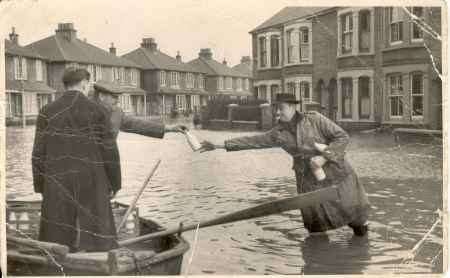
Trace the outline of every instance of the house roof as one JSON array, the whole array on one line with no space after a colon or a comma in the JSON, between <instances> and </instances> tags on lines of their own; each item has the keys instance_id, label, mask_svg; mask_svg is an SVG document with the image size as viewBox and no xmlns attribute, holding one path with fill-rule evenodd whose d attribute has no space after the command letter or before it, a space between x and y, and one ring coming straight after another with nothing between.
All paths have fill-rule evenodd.
<instances>
[{"instance_id":1,"label":"house roof","mask_svg":"<svg viewBox=\"0 0 450 278\"><path fill-rule=\"evenodd\" d=\"M248 76L241 72L231 68L221 63L220 63L213 59L206 59L202 57L193 60L187 63L189 64L200 69L209 75L229 76L238 77L248 77Z\"/></svg>"},{"instance_id":2,"label":"house roof","mask_svg":"<svg viewBox=\"0 0 450 278\"><path fill-rule=\"evenodd\" d=\"M160 69L173 71L192 72L204 72L188 64L179 62L174 58L158 50L152 51L143 47L140 47L131 52L121 56L132 61L140 65L144 69L151 70Z\"/></svg>"},{"instance_id":3,"label":"house roof","mask_svg":"<svg viewBox=\"0 0 450 278\"><path fill-rule=\"evenodd\" d=\"M62 61L104 65L126 67L131 67L140 68L140 66L124 58L119 57L93 45L76 38L71 41L56 35L54 35L32 43L26 46L27 49L30 49L38 53L52 61Z\"/></svg>"},{"instance_id":4,"label":"house roof","mask_svg":"<svg viewBox=\"0 0 450 278\"><path fill-rule=\"evenodd\" d=\"M35 51L31 49L29 49L13 43L9 40L5 39L5 54L34 58L45 59Z\"/></svg>"},{"instance_id":5,"label":"house roof","mask_svg":"<svg viewBox=\"0 0 450 278\"><path fill-rule=\"evenodd\" d=\"M290 21L315 14L321 11L328 9L332 7L318 7L296 6L296 7L292 6L290 7L286 7L281 10L270 18L249 32L251 33L270 27L285 23Z\"/></svg>"},{"instance_id":6,"label":"house roof","mask_svg":"<svg viewBox=\"0 0 450 278\"><path fill-rule=\"evenodd\" d=\"M252 67L245 63L241 63L232 67L233 70L238 71L250 78L254 77L253 76Z\"/></svg>"},{"instance_id":7,"label":"house roof","mask_svg":"<svg viewBox=\"0 0 450 278\"><path fill-rule=\"evenodd\" d=\"M5 79L6 90L24 91L27 92L39 92L50 93L54 93L55 91L54 89L48 86L43 82L34 81L30 80L11 80Z\"/></svg>"}]
</instances>

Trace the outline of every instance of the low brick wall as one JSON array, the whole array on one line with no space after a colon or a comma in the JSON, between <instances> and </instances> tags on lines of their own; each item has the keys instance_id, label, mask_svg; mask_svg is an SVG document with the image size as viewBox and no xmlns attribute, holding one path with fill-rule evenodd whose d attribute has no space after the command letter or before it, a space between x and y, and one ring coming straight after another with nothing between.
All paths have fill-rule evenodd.
<instances>
[{"instance_id":1,"label":"low brick wall","mask_svg":"<svg viewBox=\"0 0 450 278\"><path fill-rule=\"evenodd\" d=\"M374 129L380 126L380 124L376 122L367 122L347 121L338 121L337 124L345 130L348 131L360 131L365 130Z\"/></svg>"}]
</instances>

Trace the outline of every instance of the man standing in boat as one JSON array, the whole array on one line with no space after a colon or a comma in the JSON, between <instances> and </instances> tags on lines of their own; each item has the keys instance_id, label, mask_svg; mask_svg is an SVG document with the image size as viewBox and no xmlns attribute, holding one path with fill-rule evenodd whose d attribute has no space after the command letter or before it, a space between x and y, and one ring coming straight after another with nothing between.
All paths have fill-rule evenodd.
<instances>
[{"instance_id":1,"label":"man standing in boat","mask_svg":"<svg viewBox=\"0 0 450 278\"><path fill-rule=\"evenodd\" d=\"M35 139L32 156L32 165L34 188L35 192L41 193L43 198L41 212L39 240L59 243L69 246L72 252L81 251L104 251L117 247L116 232L110 201L110 195L121 187L119 154L115 139L111 131L110 119L106 110L101 106L85 97L89 87L90 74L84 69L66 68L62 79L66 90L61 97L41 109L36 125Z\"/></svg>"},{"instance_id":2,"label":"man standing in boat","mask_svg":"<svg viewBox=\"0 0 450 278\"><path fill-rule=\"evenodd\" d=\"M95 88L93 99L99 104L107 110L110 118L111 128L114 138L117 138L119 131L133 133L155 138L163 138L165 133L171 132L182 133L188 130L184 125L167 126L159 122L141 119L132 116L126 115L118 105L118 99L122 92L120 88L113 87L109 84L105 84L101 82L94 83L94 90ZM120 179L120 170L117 174ZM111 197L114 197L115 191Z\"/></svg>"},{"instance_id":3,"label":"man standing in boat","mask_svg":"<svg viewBox=\"0 0 450 278\"><path fill-rule=\"evenodd\" d=\"M300 102L291 94L277 94L276 111L279 122L273 129L266 133L261 135L242 137L226 140L224 144L216 145L207 141L203 142L203 151L209 151L220 148L230 151L234 151L280 147L290 154L293 158L293 168L296 177L298 193L305 193L333 185L337 186L341 197L340 201L330 201L310 207L301 210L305 228L311 233L320 233L346 225L352 228L356 236L363 236L367 233L368 227L366 223L368 215L369 204L364 187L359 183L356 173L344 156L346 147L349 142L349 136L343 129L324 116L317 112L302 112L296 111L296 107Z\"/></svg>"}]
</instances>

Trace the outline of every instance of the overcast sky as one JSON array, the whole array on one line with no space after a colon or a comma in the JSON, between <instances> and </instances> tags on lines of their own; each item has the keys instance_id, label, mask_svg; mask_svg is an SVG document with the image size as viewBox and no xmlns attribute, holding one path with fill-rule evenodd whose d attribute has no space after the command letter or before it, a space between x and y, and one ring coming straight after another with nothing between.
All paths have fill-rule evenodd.
<instances>
[{"instance_id":1,"label":"overcast sky","mask_svg":"<svg viewBox=\"0 0 450 278\"><path fill-rule=\"evenodd\" d=\"M73 22L77 31L78 39L86 38L88 42L107 50L113 41L120 56L138 47L143 37L154 37L161 51L174 57L179 50L184 61L189 61L197 57L200 48L211 48L215 59L222 61L225 57L230 66L239 63L241 56L251 55L251 38L248 32L286 6L299 6L305 1L291 0L262 1L258 0L181 0L149 1L129 0L125 1L97 0L58 1L52 0L16 0L3 2L0 6L0 25L2 29L0 35L6 39L12 26L15 26L21 46L54 34L58 22Z\"/></svg>"},{"instance_id":2,"label":"overcast sky","mask_svg":"<svg viewBox=\"0 0 450 278\"><path fill-rule=\"evenodd\" d=\"M107 50L113 41L120 56L138 47L143 37L154 37L161 51L173 56L180 50L183 61L187 62L197 57L200 48L211 48L215 59L221 61L225 58L230 66L239 63L241 56L251 55L251 37L248 32L266 20L286 6L317 5L343 5L351 3L361 5L366 4L391 5L395 3L391 0L366 0L366 3L340 0L329 1L323 0L306 1L296 0L128 0L124 1L108 0L78 0L74 1L52 0L5 0L0 3L0 36L6 39L12 26L16 27L21 45L25 45L53 34L59 22L74 22L79 39L86 38L88 42ZM408 4L417 3L424 4L423 0L408 0ZM395 0L396 5L406 4L404 0ZM427 5L437 1L426 0Z\"/></svg>"}]
</instances>

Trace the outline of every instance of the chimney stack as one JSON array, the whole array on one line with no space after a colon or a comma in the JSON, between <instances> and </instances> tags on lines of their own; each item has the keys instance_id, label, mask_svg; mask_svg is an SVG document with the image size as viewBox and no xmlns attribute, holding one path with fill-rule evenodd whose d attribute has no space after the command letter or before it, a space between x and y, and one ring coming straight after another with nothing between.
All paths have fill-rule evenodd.
<instances>
[{"instance_id":1,"label":"chimney stack","mask_svg":"<svg viewBox=\"0 0 450 278\"><path fill-rule=\"evenodd\" d=\"M212 58L212 53L210 48L202 48L201 50L200 48L199 57L209 60L213 59Z\"/></svg>"},{"instance_id":2,"label":"chimney stack","mask_svg":"<svg viewBox=\"0 0 450 278\"><path fill-rule=\"evenodd\" d=\"M177 51L176 59L178 63L182 63L182 59L179 51Z\"/></svg>"},{"instance_id":3,"label":"chimney stack","mask_svg":"<svg viewBox=\"0 0 450 278\"><path fill-rule=\"evenodd\" d=\"M227 62L225 58L224 59L222 62L222 64L226 66L227 64Z\"/></svg>"},{"instance_id":4,"label":"chimney stack","mask_svg":"<svg viewBox=\"0 0 450 278\"><path fill-rule=\"evenodd\" d=\"M76 31L74 28L74 27L73 23L60 23L58 24L58 28L59 29L55 30L57 36L59 36L69 41L69 42L73 42L76 38Z\"/></svg>"},{"instance_id":5,"label":"chimney stack","mask_svg":"<svg viewBox=\"0 0 450 278\"><path fill-rule=\"evenodd\" d=\"M12 27L12 31L9 35L10 40L13 44L18 45L19 45L18 36L20 36L16 33L15 32L15 27Z\"/></svg>"},{"instance_id":6,"label":"chimney stack","mask_svg":"<svg viewBox=\"0 0 450 278\"><path fill-rule=\"evenodd\" d=\"M152 52L156 52L157 50L157 44L154 39L155 38L143 38L141 45L141 47L148 49Z\"/></svg>"},{"instance_id":7,"label":"chimney stack","mask_svg":"<svg viewBox=\"0 0 450 278\"><path fill-rule=\"evenodd\" d=\"M111 54L116 55L116 48L114 46L113 42L111 42L111 47L110 45L109 51Z\"/></svg>"},{"instance_id":8,"label":"chimney stack","mask_svg":"<svg viewBox=\"0 0 450 278\"><path fill-rule=\"evenodd\" d=\"M251 61L250 56L242 56L241 61L241 63L245 64L249 66L251 66Z\"/></svg>"}]
</instances>

